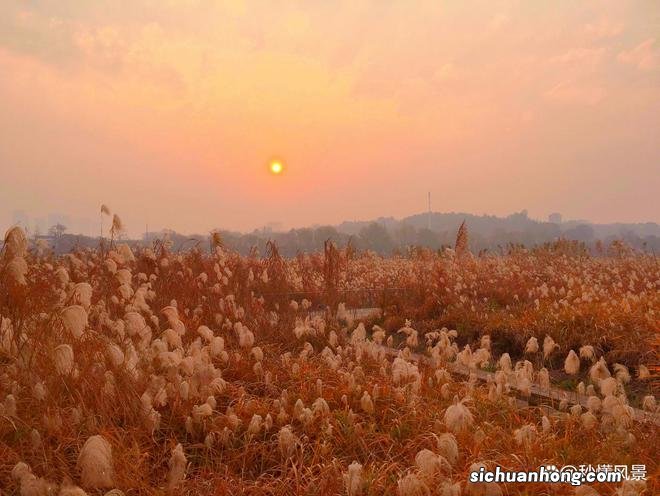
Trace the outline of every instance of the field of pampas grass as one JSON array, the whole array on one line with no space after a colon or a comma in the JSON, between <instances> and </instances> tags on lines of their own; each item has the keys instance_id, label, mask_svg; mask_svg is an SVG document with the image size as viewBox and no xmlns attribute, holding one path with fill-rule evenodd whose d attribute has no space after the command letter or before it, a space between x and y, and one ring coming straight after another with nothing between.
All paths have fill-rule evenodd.
<instances>
[{"instance_id":1,"label":"field of pampas grass","mask_svg":"<svg viewBox=\"0 0 660 496\"><path fill-rule=\"evenodd\" d=\"M0 494L4 495L298 495L489 495L566 494L631 496L660 494L658 475L658 353L660 265L654 256L635 252L618 243L607 253L596 257L567 242L476 257L469 254L465 231L457 252L416 250L388 258L327 245L324 252L283 259L273 244L265 255L244 257L225 249L219 236L213 236L210 250L171 251L166 241L134 250L114 239L122 224L113 216L110 244L57 257L33 246L19 227L7 232L0 257ZM469 472L481 469L531 470L548 465L562 466L645 465L646 480L580 485L542 483L470 483ZM381 310L364 319L356 318L351 308L376 307ZM561 398L544 400L539 391L562 390Z\"/></svg>"}]
</instances>

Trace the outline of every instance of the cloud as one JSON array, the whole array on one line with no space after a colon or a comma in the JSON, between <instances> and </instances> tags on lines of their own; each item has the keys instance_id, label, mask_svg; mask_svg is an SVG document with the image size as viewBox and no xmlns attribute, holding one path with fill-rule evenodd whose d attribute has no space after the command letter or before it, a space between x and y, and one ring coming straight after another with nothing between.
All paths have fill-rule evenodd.
<instances>
[{"instance_id":1,"label":"cloud","mask_svg":"<svg viewBox=\"0 0 660 496\"><path fill-rule=\"evenodd\" d=\"M658 55L656 54L653 46L655 42L655 38L649 38L632 49L627 51L621 51L618 55L617 59L623 64L631 65L642 71L649 71L656 68L658 65Z\"/></svg>"},{"instance_id":2,"label":"cloud","mask_svg":"<svg viewBox=\"0 0 660 496\"><path fill-rule=\"evenodd\" d=\"M621 34L624 30L622 22L613 22L605 17L593 23L589 23L585 25L584 30L585 34L590 38L594 40L598 40L614 38Z\"/></svg>"},{"instance_id":3,"label":"cloud","mask_svg":"<svg viewBox=\"0 0 660 496\"><path fill-rule=\"evenodd\" d=\"M581 3L523 2L516 0L476 0L472 3L419 0L412 9L409 0L341 0L311 2L243 0L0 0L0 109L11 109L0 116L0 159L15 164L16 178L26 184L49 163L55 184L63 177L79 176L84 163L122 164L116 169L126 175L134 162L144 162L144 171L159 171L191 191L217 185L242 214L229 213L227 219L237 227L251 215L250 202L281 200L265 183L245 190L271 154L281 155L291 164L289 180L302 187L306 176L340 188L346 176L371 178L374 168L410 164L411 176L420 176L418 164L453 163L457 169L469 168L486 183L496 177L482 169L487 162L493 170L546 157L538 169L554 170L551 157L565 149L568 157L593 155L593 165L607 169L614 160L594 155L605 144L657 163L657 116L660 91L647 70L658 67L653 14L626 0ZM306 217L292 210L290 223L318 221L317 212ZM320 196L331 211L327 218L338 215L333 198ZM27 186L16 189L15 199L35 192ZM84 189L93 200L108 188ZM383 189L389 184L391 173L382 177ZM401 189L415 187L407 178ZM377 207L389 213L388 203ZM11 204L0 197L0 207ZM79 137L90 129L87 140Z\"/></svg>"},{"instance_id":4,"label":"cloud","mask_svg":"<svg viewBox=\"0 0 660 496\"><path fill-rule=\"evenodd\" d=\"M68 22L57 16L44 16L25 6L11 0L6 3L0 2L0 46L17 53L30 56L44 60L50 60L61 63L69 60L78 53L70 34L70 26Z\"/></svg>"},{"instance_id":5,"label":"cloud","mask_svg":"<svg viewBox=\"0 0 660 496\"><path fill-rule=\"evenodd\" d=\"M592 67L597 65L603 61L603 59L607 52L606 48L601 47L597 48L573 48L559 55L551 57L548 61L553 64L577 64L590 66Z\"/></svg>"},{"instance_id":6,"label":"cloud","mask_svg":"<svg viewBox=\"0 0 660 496\"><path fill-rule=\"evenodd\" d=\"M567 81L566 81L558 84L544 93L544 97L549 100L558 103L565 104L586 105L591 106L599 104L607 96L607 90L602 87L597 87L583 86Z\"/></svg>"},{"instance_id":7,"label":"cloud","mask_svg":"<svg viewBox=\"0 0 660 496\"><path fill-rule=\"evenodd\" d=\"M488 27L491 32L495 32L500 30L510 25L511 21L510 17L507 14L499 13L492 17L489 22Z\"/></svg>"}]
</instances>

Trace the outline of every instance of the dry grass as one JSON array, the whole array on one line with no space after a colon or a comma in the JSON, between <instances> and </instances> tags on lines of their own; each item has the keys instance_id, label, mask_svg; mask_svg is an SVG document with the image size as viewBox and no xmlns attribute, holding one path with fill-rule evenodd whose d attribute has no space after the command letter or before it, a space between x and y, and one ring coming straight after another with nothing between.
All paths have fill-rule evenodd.
<instances>
[{"instance_id":1,"label":"dry grass","mask_svg":"<svg viewBox=\"0 0 660 496\"><path fill-rule=\"evenodd\" d=\"M404 475L423 482L432 494L441 494L457 481L462 494L478 494L483 488L467 485L468 468L476 461L509 469L535 468L543 464L646 464L649 477L658 471L657 425L628 422L627 404L641 406L641 397L657 394L657 376L638 380L638 372L657 363L660 267L653 256L621 252L594 258L566 245L478 258L417 251L406 256L387 258L327 246L325 253L283 259L272 244L266 258L225 252L218 237L207 255L195 248L183 253L170 253L166 244L131 255L124 246L57 257L25 251L20 239L4 249L0 266L0 314L4 320L0 338L0 484L2 494L29 494L25 480L22 493L10 472L18 462L26 462L35 476L58 486L66 481L83 486L78 458L86 439L99 434L112 446L113 487L130 494L347 494L349 487L344 476L353 460L363 466L353 488L365 495L395 494ZM619 409L595 412L599 425L588 431L579 416L540 407L519 407L505 386L521 379L511 371L500 389L440 376L445 362L481 357L471 365L496 370L499 356L508 352L513 362L529 359L534 382L541 367L547 367L554 384L574 389L580 380L587 386L590 361L583 359L577 377L562 372L567 353L591 344L613 374L615 361L627 367L633 379L617 381ZM437 439L451 427L444 415L456 395L474 417L469 428L455 433L460 454L449 469L425 479L414 459L422 448L441 455ZM371 341L371 325L384 327L390 345L403 349L408 345L437 358L433 365L420 365L405 379L395 378L397 367ZM383 318L364 327L338 318L310 318L309 309L342 301L349 306L382 306ZM506 494L571 494L569 486L507 484L499 488ZM88 319L78 339L62 317L62 309L81 304ZM73 371L57 374L52 351L64 343L73 349ZM547 334L560 346L549 355L523 353L528 338L535 335L541 344ZM183 447L185 477L178 483L171 454L179 442ZM287 424L296 440L289 456L284 455L277 435ZM514 432L527 424L535 434L533 444L517 443ZM203 325L225 340L220 352L198 330ZM24 282L9 265L17 257L25 261ZM492 347L479 351L482 335L490 335ZM658 493L658 481L650 479L645 494ZM87 481L87 494L102 494L109 488L96 488ZM617 487L594 485L599 494L611 494ZM373 400L373 412L360 401L366 391ZM246 346L244 325L253 335L255 343ZM213 412L208 416L198 416L205 402ZM542 416L549 417L550 429L542 429ZM91 288L91 300L86 302L85 283Z\"/></svg>"}]
</instances>

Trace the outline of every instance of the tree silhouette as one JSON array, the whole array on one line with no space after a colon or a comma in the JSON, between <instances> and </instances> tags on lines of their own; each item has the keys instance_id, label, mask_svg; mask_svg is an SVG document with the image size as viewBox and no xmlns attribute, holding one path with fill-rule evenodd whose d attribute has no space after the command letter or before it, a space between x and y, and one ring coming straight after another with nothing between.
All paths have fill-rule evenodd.
<instances>
[{"instance_id":1,"label":"tree silhouette","mask_svg":"<svg viewBox=\"0 0 660 496\"><path fill-rule=\"evenodd\" d=\"M62 237L67 229L67 227L60 223L57 223L49 228L48 233L51 237L58 239Z\"/></svg>"}]
</instances>

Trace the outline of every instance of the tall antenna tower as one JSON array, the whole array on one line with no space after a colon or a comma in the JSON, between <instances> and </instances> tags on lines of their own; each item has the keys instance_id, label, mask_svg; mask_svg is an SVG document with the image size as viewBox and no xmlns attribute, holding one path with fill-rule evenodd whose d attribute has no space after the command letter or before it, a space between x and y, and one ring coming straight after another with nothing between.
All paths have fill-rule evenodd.
<instances>
[{"instance_id":1,"label":"tall antenna tower","mask_svg":"<svg viewBox=\"0 0 660 496\"><path fill-rule=\"evenodd\" d=\"M428 205L427 224L427 229L430 230L431 220L431 193L429 190L428 195Z\"/></svg>"}]
</instances>

